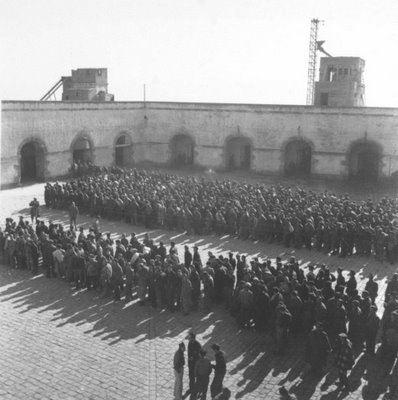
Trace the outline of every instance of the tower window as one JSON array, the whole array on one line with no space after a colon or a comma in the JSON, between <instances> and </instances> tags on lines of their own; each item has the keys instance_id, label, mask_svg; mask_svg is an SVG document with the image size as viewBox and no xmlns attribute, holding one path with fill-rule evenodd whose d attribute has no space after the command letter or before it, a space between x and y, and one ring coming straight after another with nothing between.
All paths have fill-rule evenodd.
<instances>
[{"instance_id":1,"label":"tower window","mask_svg":"<svg viewBox=\"0 0 398 400\"><path fill-rule=\"evenodd\" d=\"M327 106L328 104L328 93L324 92L320 93L320 105L323 106Z\"/></svg>"},{"instance_id":2,"label":"tower window","mask_svg":"<svg viewBox=\"0 0 398 400\"><path fill-rule=\"evenodd\" d=\"M327 71L327 76L326 80L329 82L331 82L335 80L336 78L336 69L333 67L329 67Z\"/></svg>"}]
</instances>

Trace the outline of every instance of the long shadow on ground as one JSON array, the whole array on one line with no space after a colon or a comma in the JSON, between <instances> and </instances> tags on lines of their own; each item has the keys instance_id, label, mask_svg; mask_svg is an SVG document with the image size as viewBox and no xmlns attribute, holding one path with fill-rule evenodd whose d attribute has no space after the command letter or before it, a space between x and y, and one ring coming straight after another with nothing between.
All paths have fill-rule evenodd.
<instances>
[{"instance_id":1,"label":"long shadow on ground","mask_svg":"<svg viewBox=\"0 0 398 400\"><path fill-rule=\"evenodd\" d=\"M81 290L76 291L63 281L56 279L48 279L41 275L33 277L26 271L9 270L4 267L0 273L0 302L9 302L21 315L31 312L52 312L52 322L58 327L70 324L78 326L89 325L85 334L100 338L110 345L129 340L139 343L143 341L159 341L163 339L181 337L191 330L195 331L205 348L216 342L220 344L227 354L229 369L226 381L236 379L237 385L234 398L244 398L260 388L266 387L270 381L286 385L301 400L311 399L317 389L321 388L320 398L326 400L345 398L334 386L335 376L331 367L320 383L308 376L301 379L300 375L304 368L303 348L306 338L302 336L292 338L286 355L282 357L273 354L274 344L272 335L251 330L243 331L239 330L231 316L219 305L210 313L198 312L185 317L180 314L154 309L148 305L142 307L135 301L125 304L103 299L94 291ZM227 236L222 238L189 236L179 232L169 232L162 230L154 230L149 233L156 241L163 240L167 243L172 240L177 243L180 253L184 244L199 246L203 260L207 251L211 251L215 254L225 254L229 251L239 252L253 256L265 257L267 254L288 256L293 253L304 265L314 256L319 260L331 261L336 260L328 256L303 250L288 252L280 246L244 242ZM398 382L398 367L393 368L391 373L385 373L378 363L378 359L359 356L350 378L355 389L361 390L364 400L376 400L394 382ZM102 221L102 230L113 232L113 237L118 237L123 233L128 233L134 230L140 238L146 231L143 227L136 227L116 221ZM63 211L41 208L42 218L67 225L67 213ZM339 261L339 265L358 270L362 276L372 269L357 262L354 267L349 259ZM392 274L393 268L386 267L379 274L378 279L386 279ZM85 216L80 216L80 225L86 228L92 223L91 219ZM19 211L21 215L28 216L29 209ZM270 391L275 389L274 385L270 387Z\"/></svg>"}]
</instances>

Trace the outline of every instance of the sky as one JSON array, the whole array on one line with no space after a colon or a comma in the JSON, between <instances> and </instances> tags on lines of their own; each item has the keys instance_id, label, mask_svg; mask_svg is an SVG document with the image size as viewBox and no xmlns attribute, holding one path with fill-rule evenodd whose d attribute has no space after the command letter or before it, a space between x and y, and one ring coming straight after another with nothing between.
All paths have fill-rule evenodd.
<instances>
[{"instance_id":1,"label":"sky","mask_svg":"<svg viewBox=\"0 0 398 400\"><path fill-rule=\"evenodd\" d=\"M234 103L285 104L305 104L306 98L310 21L313 17L322 20L318 38L325 41L324 48L334 56L357 56L365 59L366 106L379 107L398 107L398 0L155 0L0 0L0 99L5 100L38 100L63 76L69 76L72 69L108 67L109 92L115 94L115 101L139 101L143 99L143 86L146 85L146 97L148 101L212 102Z\"/></svg>"}]
</instances>

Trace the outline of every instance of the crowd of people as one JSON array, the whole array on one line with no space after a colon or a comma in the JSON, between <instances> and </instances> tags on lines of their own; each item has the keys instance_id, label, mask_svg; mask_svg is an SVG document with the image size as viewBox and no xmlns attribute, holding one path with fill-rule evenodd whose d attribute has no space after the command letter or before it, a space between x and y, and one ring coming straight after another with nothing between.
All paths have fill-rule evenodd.
<instances>
[{"instance_id":1,"label":"crowd of people","mask_svg":"<svg viewBox=\"0 0 398 400\"><path fill-rule=\"evenodd\" d=\"M272 260L230 253L216 256L209 251L205 260L197 248L185 246L182 254L174 243L155 242L147 232L140 240L135 233L124 234L114 241L110 232L100 232L100 217L122 218L134 224L141 223L148 227L160 226L198 234L235 234L244 239L279 241L286 245L303 246L342 255L375 253L379 259L390 258L396 250L390 243L390 232L395 232L394 220L397 204L391 199L384 199L375 205L372 201L353 203L347 196L337 197L327 192L320 194L277 186L269 188L259 185L244 185L229 181L220 182L189 177L185 178L154 172L116 168L77 178L63 184L45 184L45 206L69 210L70 226L66 228L61 224L47 223L41 219L39 202L34 198L30 204L30 221L21 217L16 221L7 217L4 229L0 231L0 246L7 264L12 268L26 269L35 274L43 270L47 277L63 279L73 287L97 292L101 297L129 303L138 297L138 304L188 314L223 307L235 318L240 329L254 329L274 336L276 354L284 355L293 336L306 334L305 359L312 374L320 379L325 370L329 355L333 351L342 389L349 390L348 371L353 368L356 358L363 350L371 357L375 357L377 341L381 341L380 357L387 365L398 356L398 273L392 276L384 293L380 294L378 284L370 273L364 289L360 292L355 271L331 270L325 265L309 265L304 268L294 257L284 261L279 256ZM206 398L211 371L215 372L210 390L212 398L224 398L223 381L226 369L225 357L218 344L213 345L217 362L211 366L204 349L196 344L193 360L190 345L197 340L191 335L188 347L189 389L192 399ZM181 399L185 344L181 343L173 361L175 376L175 399ZM89 213L96 218L89 230L78 226L79 212ZM383 295L384 307L382 317L378 317L376 299ZM385 235L382 247L377 243L380 232ZM366 230L371 236L360 236Z\"/></svg>"},{"instance_id":2,"label":"crowd of people","mask_svg":"<svg viewBox=\"0 0 398 400\"><path fill-rule=\"evenodd\" d=\"M186 315L200 310L211 311L216 304L228 310L235 318L241 329L254 329L274 335L276 354L284 354L289 345L289 337L304 333L308 334L305 357L314 374L321 376L332 347L337 354L336 361L344 388L348 388L347 372L354 365L354 357L364 349L370 356L374 356L379 333L382 341L381 359L396 359L398 348L398 274L394 274L386 287L384 312L381 320L377 314L376 298L380 296L377 283L370 274L364 290L359 293L355 271L346 272L339 268L336 273L332 273L326 265L309 265L308 269L301 266L294 257L284 262L278 256L275 261L254 258L250 260L244 255L230 253L217 256L209 252L204 261L196 246L191 250L187 245L181 255L172 241L168 247L163 242L155 243L147 233L140 241L134 233L113 241L111 233L101 233L98 219L89 229L75 228L78 211L77 206L72 202L69 208L71 226L66 230L61 224L47 223L39 219L39 203L35 198L31 203L31 222L21 216L17 222L7 217L5 227L0 233L1 248L5 259L10 267L31 270L34 274L43 269L47 277L64 279L77 289L96 290L101 297L130 302L137 296L139 304L146 305L175 312L179 311ZM218 375L216 389L213 388L212 397L223 386Z\"/></svg>"},{"instance_id":3,"label":"crowd of people","mask_svg":"<svg viewBox=\"0 0 398 400\"><path fill-rule=\"evenodd\" d=\"M86 161L82 160L74 160L69 170L72 177L77 177L99 173L101 172L101 168L95 165L89 160Z\"/></svg>"},{"instance_id":4,"label":"crowd of people","mask_svg":"<svg viewBox=\"0 0 398 400\"><path fill-rule=\"evenodd\" d=\"M352 201L348 195L336 195L327 191L320 193L278 185L244 184L228 180L220 181L190 176L184 177L153 171L114 167L101 169L90 175L84 175L63 183L47 184L45 190L45 205L57 208L67 208L73 200L82 211L104 218L122 219L135 225L141 224L149 228L159 227L201 235L213 234L221 235L228 234L237 236L243 240L251 239L266 242L275 242L288 247L313 249L342 257L353 255L374 255L378 260L396 263L398 259L397 200L386 197L377 202L370 199L360 202Z\"/></svg>"}]
</instances>

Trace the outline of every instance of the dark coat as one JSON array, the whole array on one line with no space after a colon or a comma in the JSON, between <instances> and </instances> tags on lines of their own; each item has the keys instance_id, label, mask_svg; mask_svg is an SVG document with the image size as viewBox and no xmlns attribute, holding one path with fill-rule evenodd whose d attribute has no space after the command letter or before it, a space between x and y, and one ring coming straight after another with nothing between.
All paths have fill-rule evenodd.
<instances>
[{"instance_id":1,"label":"dark coat","mask_svg":"<svg viewBox=\"0 0 398 400\"><path fill-rule=\"evenodd\" d=\"M328 354L331 350L331 347L328 336L324 330L318 329L313 329L309 335L306 346L305 351L305 358L306 362L310 364L314 369L319 369L325 366L327 359Z\"/></svg>"}]
</instances>

